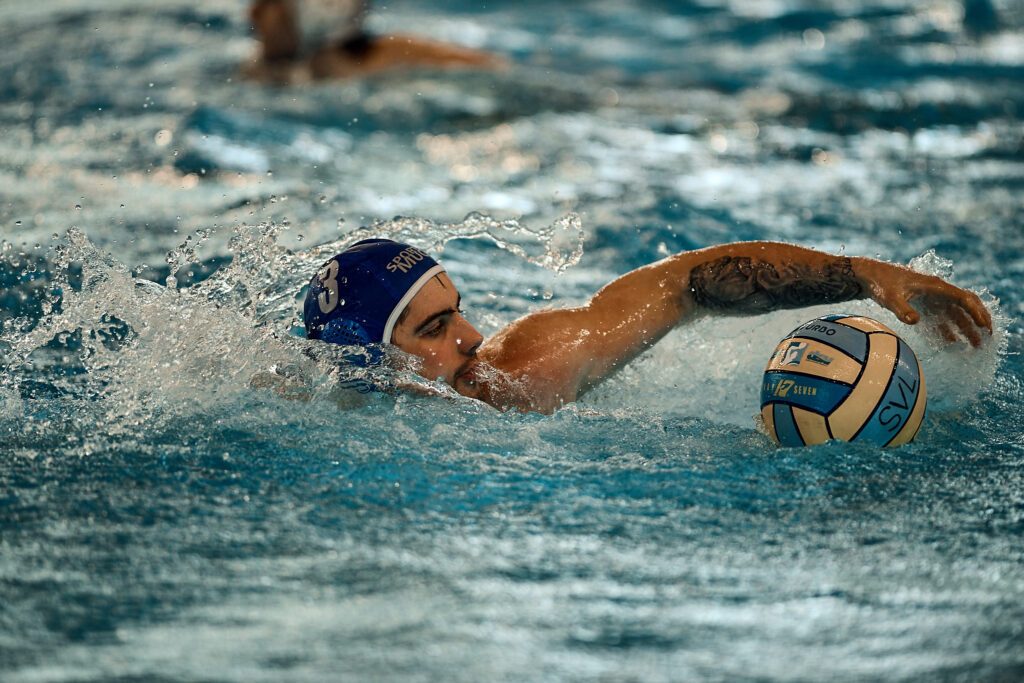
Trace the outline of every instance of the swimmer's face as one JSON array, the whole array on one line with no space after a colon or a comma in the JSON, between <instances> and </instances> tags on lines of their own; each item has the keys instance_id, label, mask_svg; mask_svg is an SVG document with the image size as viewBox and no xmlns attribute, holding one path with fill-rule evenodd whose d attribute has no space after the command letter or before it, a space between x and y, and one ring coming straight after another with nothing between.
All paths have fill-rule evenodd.
<instances>
[{"instance_id":1,"label":"swimmer's face","mask_svg":"<svg viewBox=\"0 0 1024 683\"><path fill-rule=\"evenodd\" d=\"M418 373L429 379L441 379L464 395L476 397L481 393L474 372L478 363L476 353L484 337L463 317L459 308L461 297L446 273L440 273L429 281L410 302L402 319L394 329L391 341L402 350L421 359L423 364Z\"/></svg>"}]
</instances>

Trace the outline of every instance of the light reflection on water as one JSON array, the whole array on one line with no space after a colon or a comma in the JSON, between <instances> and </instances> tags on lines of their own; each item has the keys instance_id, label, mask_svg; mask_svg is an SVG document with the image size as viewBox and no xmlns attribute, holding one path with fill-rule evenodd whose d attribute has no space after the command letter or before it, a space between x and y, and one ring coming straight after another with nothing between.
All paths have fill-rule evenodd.
<instances>
[{"instance_id":1,"label":"light reflection on water","mask_svg":"<svg viewBox=\"0 0 1024 683\"><path fill-rule=\"evenodd\" d=\"M394 74L378 81L278 89L239 82L236 67L252 47L238 2L103 2L86 9L56 0L0 7L0 187L0 232L6 244L0 276L0 635L0 669L7 680L334 680L715 680L1012 679L1022 670L1021 467L1021 241L1022 12L1018 4L970 2L884 3L701 2L546 6L403 3L375 13L376 29L417 31L502 52L518 63L507 74ZM1000 298L1000 337L981 354L939 347L921 331L901 329L923 360L933 404L919 442L896 452L833 444L802 451L774 450L751 424L763 355L813 310L748 319L709 319L680 330L582 402L553 416L507 415L456 397L372 395L342 408L330 399L338 378L294 333L299 287L323 258L365 225L398 213L419 217L388 225L404 237L439 249L485 333L537 307L577 303L619 273L672 252L733 239L779 239L917 264ZM251 375L274 365L304 374L315 398L296 402L248 388ZM76 293L43 318L62 276ZM897 324L871 304L843 307Z\"/></svg>"}]
</instances>

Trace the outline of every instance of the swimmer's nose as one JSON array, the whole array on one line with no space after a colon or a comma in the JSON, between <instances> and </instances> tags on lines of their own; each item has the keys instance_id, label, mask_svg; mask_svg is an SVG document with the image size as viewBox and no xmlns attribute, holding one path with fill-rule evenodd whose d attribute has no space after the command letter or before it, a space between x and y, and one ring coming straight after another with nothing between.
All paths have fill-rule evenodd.
<instances>
[{"instance_id":1,"label":"swimmer's nose","mask_svg":"<svg viewBox=\"0 0 1024 683\"><path fill-rule=\"evenodd\" d=\"M482 336L470 323L460 316L461 327L457 339L459 351L465 355L470 356L476 355L478 349L481 345L483 340Z\"/></svg>"},{"instance_id":2,"label":"swimmer's nose","mask_svg":"<svg viewBox=\"0 0 1024 683\"><path fill-rule=\"evenodd\" d=\"M472 345L469 349L464 352L467 356L475 356L478 350L482 343L482 338L478 334L478 339Z\"/></svg>"}]
</instances>

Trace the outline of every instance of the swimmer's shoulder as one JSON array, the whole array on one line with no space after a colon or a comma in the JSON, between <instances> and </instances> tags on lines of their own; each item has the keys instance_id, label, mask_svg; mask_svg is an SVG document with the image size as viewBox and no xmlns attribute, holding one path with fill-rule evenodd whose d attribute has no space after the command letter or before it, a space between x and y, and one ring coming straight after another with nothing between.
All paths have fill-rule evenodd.
<instances>
[{"instance_id":1,"label":"swimmer's shoulder","mask_svg":"<svg viewBox=\"0 0 1024 683\"><path fill-rule=\"evenodd\" d=\"M490 338L479 349L478 358L502 373L514 383L512 394L504 398L496 396L488 402L493 404L506 403L522 409L549 413L576 399L580 391L579 379L582 375L578 339L573 337L573 328L565 323L566 317L573 315L573 309L552 309L532 313L510 324Z\"/></svg>"},{"instance_id":2,"label":"swimmer's shoulder","mask_svg":"<svg viewBox=\"0 0 1024 683\"><path fill-rule=\"evenodd\" d=\"M423 68L430 69L466 68L473 69L503 69L508 67L508 61L493 54L459 46L406 35L365 36L357 51L348 43L337 43L321 47L310 56L278 60L267 60L261 55L253 58L241 68L243 77L249 80L276 85L295 85L319 80L357 78L394 70Z\"/></svg>"},{"instance_id":3,"label":"swimmer's shoulder","mask_svg":"<svg viewBox=\"0 0 1024 683\"><path fill-rule=\"evenodd\" d=\"M358 38L322 47L309 60L310 73L314 79L363 77L394 70L423 68L428 69L468 68L496 69L503 68L508 64L503 59L490 53L410 35L377 35L361 34Z\"/></svg>"},{"instance_id":4,"label":"swimmer's shoulder","mask_svg":"<svg viewBox=\"0 0 1024 683\"><path fill-rule=\"evenodd\" d=\"M407 34L393 34L374 38L371 51L366 54L374 54L379 61L392 63L396 65L450 68L476 68L495 69L507 66L507 62L502 58L492 53L460 45Z\"/></svg>"}]
</instances>

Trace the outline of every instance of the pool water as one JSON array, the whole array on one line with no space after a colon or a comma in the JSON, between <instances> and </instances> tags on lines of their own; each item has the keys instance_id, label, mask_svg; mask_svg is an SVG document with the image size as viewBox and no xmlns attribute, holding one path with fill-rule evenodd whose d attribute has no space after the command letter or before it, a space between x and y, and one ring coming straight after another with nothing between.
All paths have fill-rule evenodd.
<instances>
[{"instance_id":1,"label":"pool water","mask_svg":"<svg viewBox=\"0 0 1024 683\"><path fill-rule=\"evenodd\" d=\"M723 0L565 3L396 0L372 11L373 30L415 32L502 53L513 65L500 73L394 73L369 81L272 88L243 80L237 67L254 49L241 0L0 4L0 618L0 678L6 681L810 681L1016 681L1024 678L1024 407L1021 280L1024 275L1024 7L1019 2ZM921 359L929 389L929 411L917 441L898 450L837 443L802 449L777 449L755 426L761 373L776 342L798 324L834 306L745 318L706 318L683 327L584 399L550 416L501 413L420 379L433 394L352 393L334 354L300 335L301 288L322 260L368 232L405 239L440 255L462 292L468 317L486 334L539 307L578 304L615 276L670 253L732 240L772 239L906 263L980 292L996 314L996 335L980 350L940 343L924 326L908 328L870 302L842 306L897 328ZM275 369L294 378L302 401L251 387L252 376Z\"/></svg>"}]
</instances>

